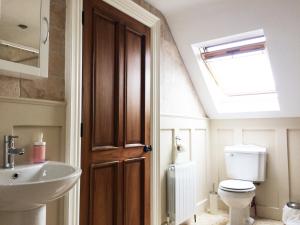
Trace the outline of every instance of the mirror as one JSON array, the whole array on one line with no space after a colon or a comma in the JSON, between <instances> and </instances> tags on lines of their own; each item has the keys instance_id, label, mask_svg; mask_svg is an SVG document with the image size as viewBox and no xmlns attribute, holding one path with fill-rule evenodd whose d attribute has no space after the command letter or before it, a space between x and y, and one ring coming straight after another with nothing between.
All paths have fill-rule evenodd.
<instances>
[{"instance_id":1,"label":"mirror","mask_svg":"<svg viewBox=\"0 0 300 225\"><path fill-rule=\"evenodd\" d=\"M48 76L48 50L49 28L49 0L0 0L0 70L3 70L16 73L12 76L24 75L22 77L27 77L26 75L40 76L44 77ZM24 65L23 67L19 65Z\"/></svg>"}]
</instances>

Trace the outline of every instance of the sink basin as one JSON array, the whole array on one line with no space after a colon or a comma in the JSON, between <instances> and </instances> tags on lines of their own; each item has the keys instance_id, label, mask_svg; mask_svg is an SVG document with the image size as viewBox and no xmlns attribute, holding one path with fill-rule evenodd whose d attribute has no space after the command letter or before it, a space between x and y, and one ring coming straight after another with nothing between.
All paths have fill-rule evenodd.
<instances>
[{"instance_id":1,"label":"sink basin","mask_svg":"<svg viewBox=\"0 0 300 225\"><path fill-rule=\"evenodd\" d=\"M28 165L18 166L12 169L0 169L0 211L25 211L42 207L47 203L61 197L69 191L75 184L78 180L81 174L81 169L59 162L48 161L44 163Z\"/></svg>"}]
</instances>

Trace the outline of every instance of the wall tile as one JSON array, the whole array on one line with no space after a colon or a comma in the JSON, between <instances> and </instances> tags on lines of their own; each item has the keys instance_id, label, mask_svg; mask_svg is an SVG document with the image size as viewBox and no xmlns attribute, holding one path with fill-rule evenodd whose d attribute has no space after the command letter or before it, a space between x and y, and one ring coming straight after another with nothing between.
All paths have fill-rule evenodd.
<instances>
[{"instance_id":1,"label":"wall tile","mask_svg":"<svg viewBox=\"0 0 300 225\"><path fill-rule=\"evenodd\" d=\"M21 86L20 93L21 97L43 99L62 101L64 100L64 79L62 78L54 77L49 77L48 79L32 80L21 80Z\"/></svg>"},{"instance_id":2,"label":"wall tile","mask_svg":"<svg viewBox=\"0 0 300 225\"><path fill-rule=\"evenodd\" d=\"M50 14L50 25L53 27L58 28L64 30L65 28L65 22L66 16L65 12L66 8L65 1L57 0L51 0L50 3L50 9L51 7Z\"/></svg>"},{"instance_id":3,"label":"wall tile","mask_svg":"<svg viewBox=\"0 0 300 225\"><path fill-rule=\"evenodd\" d=\"M19 97L20 95L20 83L19 79L15 78L8 77L0 75L0 96L15 97Z\"/></svg>"},{"instance_id":4,"label":"wall tile","mask_svg":"<svg viewBox=\"0 0 300 225\"><path fill-rule=\"evenodd\" d=\"M63 51L50 50L49 59L49 64L48 77L59 76L57 77L64 78L65 72L65 61L64 48L63 46Z\"/></svg>"}]
</instances>

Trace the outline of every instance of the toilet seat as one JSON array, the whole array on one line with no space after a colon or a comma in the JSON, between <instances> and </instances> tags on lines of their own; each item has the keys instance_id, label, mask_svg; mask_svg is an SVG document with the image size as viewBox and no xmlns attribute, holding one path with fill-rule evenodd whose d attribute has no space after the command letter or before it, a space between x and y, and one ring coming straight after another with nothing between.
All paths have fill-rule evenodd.
<instances>
[{"instance_id":1,"label":"toilet seat","mask_svg":"<svg viewBox=\"0 0 300 225\"><path fill-rule=\"evenodd\" d=\"M255 190L256 189L253 183L248 181L236 180L225 180L221 182L220 183L219 188L224 191L233 192L250 192Z\"/></svg>"}]
</instances>

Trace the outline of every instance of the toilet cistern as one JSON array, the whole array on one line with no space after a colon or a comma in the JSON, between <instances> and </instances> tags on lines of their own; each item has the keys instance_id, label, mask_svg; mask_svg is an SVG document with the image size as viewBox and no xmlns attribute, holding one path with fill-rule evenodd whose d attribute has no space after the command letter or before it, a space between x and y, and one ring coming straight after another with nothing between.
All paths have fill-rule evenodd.
<instances>
[{"instance_id":1,"label":"toilet cistern","mask_svg":"<svg viewBox=\"0 0 300 225\"><path fill-rule=\"evenodd\" d=\"M3 168L14 168L15 165L14 158L17 155L23 155L25 152L24 148L15 148L15 145L14 140L19 137L17 136L9 135L5 135L4 137L4 141L3 158Z\"/></svg>"}]
</instances>

